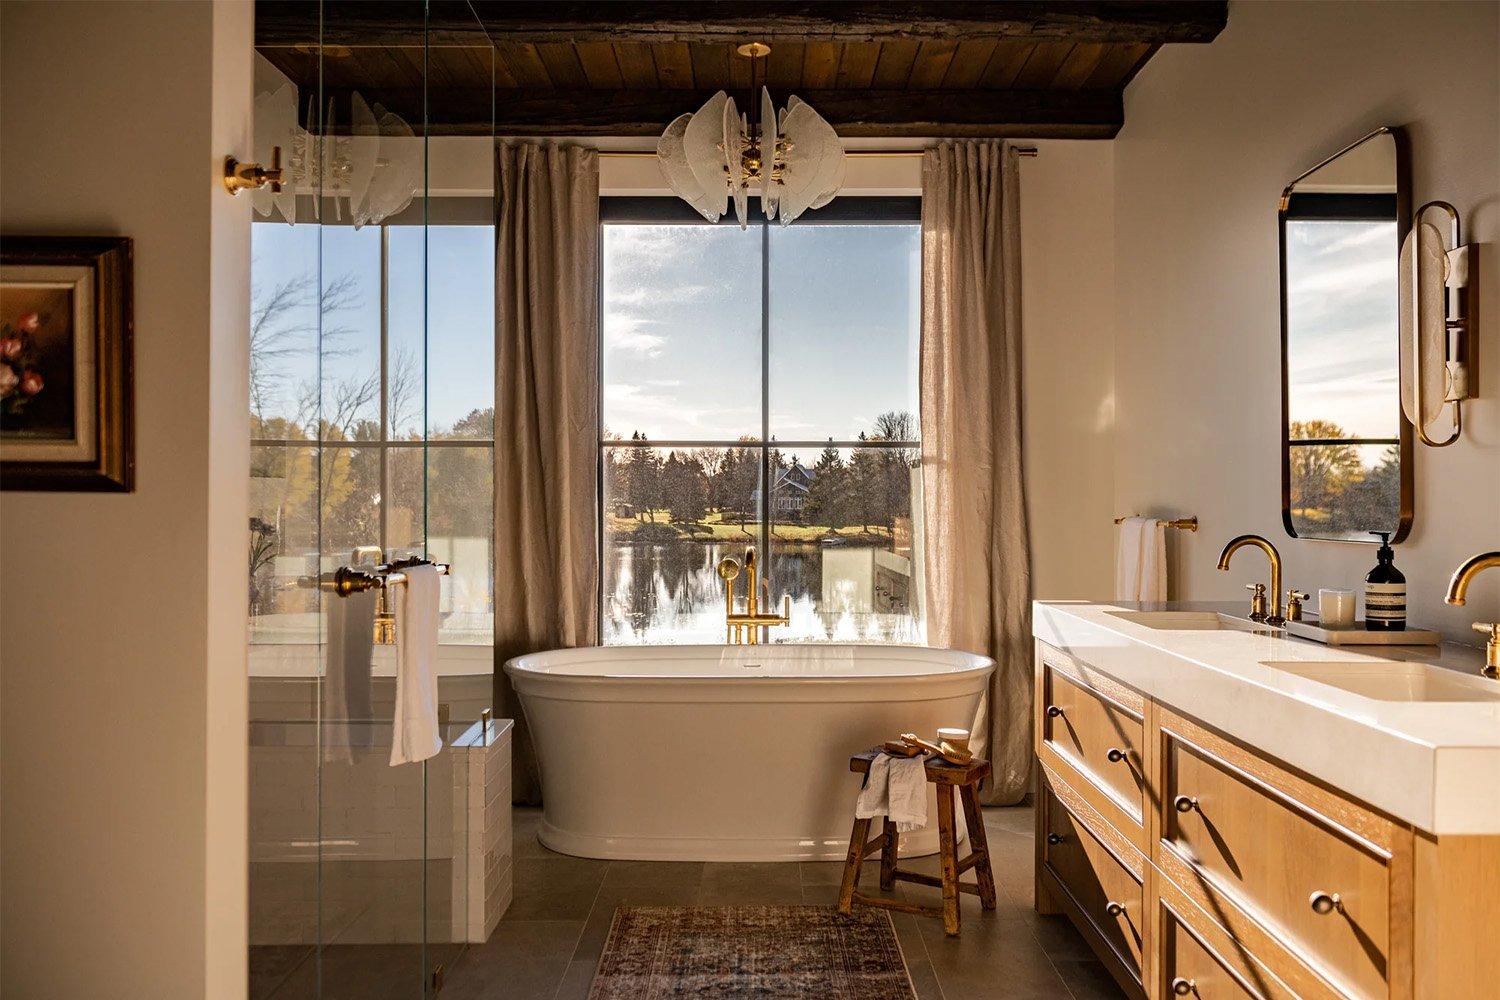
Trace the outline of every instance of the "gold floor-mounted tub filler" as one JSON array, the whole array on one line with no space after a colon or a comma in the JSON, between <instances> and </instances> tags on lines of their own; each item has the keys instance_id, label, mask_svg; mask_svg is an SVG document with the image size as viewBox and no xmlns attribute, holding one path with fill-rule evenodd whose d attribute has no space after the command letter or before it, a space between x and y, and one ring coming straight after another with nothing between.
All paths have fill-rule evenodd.
<instances>
[{"instance_id":1,"label":"gold floor-mounted tub filler","mask_svg":"<svg viewBox=\"0 0 1500 1000\"><path fill-rule=\"evenodd\" d=\"M726 609L726 640L728 644L756 644L761 642L761 628L788 624L790 620L791 602L790 595L783 595L783 611L781 615L759 613L759 589L757 583L756 555L754 547L747 547L744 556L744 570L747 576L746 607L744 614L736 614L734 601L735 581L741 571L741 564L728 556L717 565L718 575L725 581Z\"/></svg>"}]
</instances>

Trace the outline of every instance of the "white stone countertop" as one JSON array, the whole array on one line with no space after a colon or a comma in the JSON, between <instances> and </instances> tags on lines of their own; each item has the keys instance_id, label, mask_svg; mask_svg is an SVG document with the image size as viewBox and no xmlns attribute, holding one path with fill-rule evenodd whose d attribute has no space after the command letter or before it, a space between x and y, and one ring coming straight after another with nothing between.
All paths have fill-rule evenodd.
<instances>
[{"instance_id":1,"label":"white stone countertop","mask_svg":"<svg viewBox=\"0 0 1500 1000\"><path fill-rule=\"evenodd\" d=\"M1033 635L1159 702L1210 725L1421 830L1436 834L1500 834L1500 700L1431 702L1375 699L1266 665L1270 662L1346 662L1378 670L1382 661L1419 662L1462 675L1482 693L1500 694L1500 681L1481 677L1482 651L1465 645L1333 647L1260 626L1253 631L1157 629L1121 618L1111 611L1204 611L1244 618L1243 605L1184 603L1149 604L1039 601L1034 603Z\"/></svg>"}]
</instances>

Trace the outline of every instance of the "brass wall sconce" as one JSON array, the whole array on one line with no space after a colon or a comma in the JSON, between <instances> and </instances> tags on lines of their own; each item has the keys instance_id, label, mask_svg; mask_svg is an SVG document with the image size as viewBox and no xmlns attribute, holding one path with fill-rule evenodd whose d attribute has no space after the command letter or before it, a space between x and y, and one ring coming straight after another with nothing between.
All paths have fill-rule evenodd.
<instances>
[{"instance_id":1,"label":"brass wall sconce","mask_svg":"<svg viewBox=\"0 0 1500 1000\"><path fill-rule=\"evenodd\" d=\"M1422 444L1443 448L1457 441L1462 433L1462 403L1476 395L1477 351L1478 247L1462 244L1460 216L1448 202L1432 201L1417 210L1401 251L1400 309L1401 329L1400 337L1402 405ZM1451 407L1451 430L1445 439L1436 440L1427 433L1427 426L1447 407ZM1447 221L1447 238L1439 225L1426 220L1434 214Z\"/></svg>"},{"instance_id":2,"label":"brass wall sconce","mask_svg":"<svg viewBox=\"0 0 1500 1000\"><path fill-rule=\"evenodd\" d=\"M233 196L244 190L253 190L267 185L273 193L280 193L284 179L284 172L281 163L281 148L273 145L271 164L267 169L256 163L242 163L232 156L226 156L222 181L227 192Z\"/></svg>"}]
</instances>

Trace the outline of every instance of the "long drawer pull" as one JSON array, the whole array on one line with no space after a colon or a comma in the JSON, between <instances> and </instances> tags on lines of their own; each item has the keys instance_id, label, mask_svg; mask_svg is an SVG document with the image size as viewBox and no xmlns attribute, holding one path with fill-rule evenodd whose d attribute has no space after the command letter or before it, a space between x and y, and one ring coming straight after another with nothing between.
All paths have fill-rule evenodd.
<instances>
[{"instance_id":1,"label":"long drawer pull","mask_svg":"<svg viewBox=\"0 0 1500 1000\"><path fill-rule=\"evenodd\" d=\"M1174 806L1177 812L1182 813L1186 813L1192 811L1198 807L1198 800L1194 797L1183 795L1179 795L1174 800Z\"/></svg>"},{"instance_id":2,"label":"long drawer pull","mask_svg":"<svg viewBox=\"0 0 1500 1000\"><path fill-rule=\"evenodd\" d=\"M1056 705L1049 705L1046 709L1046 715L1050 718L1059 718L1064 714L1062 708Z\"/></svg>"},{"instance_id":3,"label":"long drawer pull","mask_svg":"<svg viewBox=\"0 0 1500 1000\"><path fill-rule=\"evenodd\" d=\"M1342 908L1341 894L1316 891L1310 895L1310 906L1314 913L1321 915L1325 915Z\"/></svg>"},{"instance_id":4,"label":"long drawer pull","mask_svg":"<svg viewBox=\"0 0 1500 1000\"><path fill-rule=\"evenodd\" d=\"M1115 763L1127 762L1128 758L1126 751L1118 748L1110 748L1107 752L1106 756L1109 761Z\"/></svg>"},{"instance_id":5,"label":"long drawer pull","mask_svg":"<svg viewBox=\"0 0 1500 1000\"><path fill-rule=\"evenodd\" d=\"M1171 987L1173 993L1178 996L1187 996L1196 992L1196 984L1194 980L1181 977L1177 977L1172 980Z\"/></svg>"},{"instance_id":6,"label":"long drawer pull","mask_svg":"<svg viewBox=\"0 0 1500 1000\"><path fill-rule=\"evenodd\" d=\"M1062 843L1064 839L1062 835L1055 833L1049 833L1046 837L1046 841L1049 845L1056 846Z\"/></svg>"},{"instance_id":7,"label":"long drawer pull","mask_svg":"<svg viewBox=\"0 0 1500 1000\"><path fill-rule=\"evenodd\" d=\"M1111 916L1117 917L1121 915L1125 912L1125 908L1123 904L1115 901L1108 901L1106 907L1106 913Z\"/></svg>"}]
</instances>

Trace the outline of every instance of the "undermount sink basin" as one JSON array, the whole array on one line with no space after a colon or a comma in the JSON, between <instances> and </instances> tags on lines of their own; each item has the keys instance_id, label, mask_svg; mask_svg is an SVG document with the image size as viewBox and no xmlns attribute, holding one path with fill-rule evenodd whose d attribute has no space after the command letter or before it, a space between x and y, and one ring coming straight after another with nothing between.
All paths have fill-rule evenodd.
<instances>
[{"instance_id":1,"label":"undermount sink basin","mask_svg":"<svg viewBox=\"0 0 1500 1000\"><path fill-rule=\"evenodd\" d=\"M1212 612L1181 611L1143 612L1112 612L1107 613L1122 620L1157 630L1182 631L1226 630L1239 631L1254 631L1266 628L1257 623Z\"/></svg>"},{"instance_id":2,"label":"undermount sink basin","mask_svg":"<svg viewBox=\"0 0 1500 1000\"><path fill-rule=\"evenodd\" d=\"M1264 665L1367 698L1396 702L1500 702L1500 682L1419 663L1384 661L1265 661Z\"/></svg>"}]
</instances>

